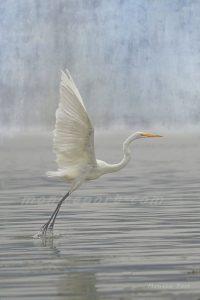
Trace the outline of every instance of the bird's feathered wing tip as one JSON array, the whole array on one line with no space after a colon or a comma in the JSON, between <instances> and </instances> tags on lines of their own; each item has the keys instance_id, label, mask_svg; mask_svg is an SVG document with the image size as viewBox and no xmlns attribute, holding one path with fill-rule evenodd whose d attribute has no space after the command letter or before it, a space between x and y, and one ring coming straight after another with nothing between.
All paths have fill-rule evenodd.
<instances>
[{"instance_id":1,"label":"bird's feathered wing tip","mask_svg":"<svg viewBox=\"0 0 200 300\"><path fill-rule=\"evenodd\" d=\"M65 71L61 70L61 74L60 91L62 87L69 90L70 92L74 94L82 105L85 111L86 111L86 109L82 98L78 90L70 73L68 69L65 69Z\"/></svg>"}]
</instances>

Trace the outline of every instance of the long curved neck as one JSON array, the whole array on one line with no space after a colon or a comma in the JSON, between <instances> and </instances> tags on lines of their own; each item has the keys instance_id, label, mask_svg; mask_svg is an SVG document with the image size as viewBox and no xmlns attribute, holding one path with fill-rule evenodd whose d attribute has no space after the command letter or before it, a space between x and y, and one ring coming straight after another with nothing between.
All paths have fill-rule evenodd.
<instances>
[{"instance_id":1,"label":"long curved neck","mask_svg":"<svg viewBox=\"0 0 200 300\"><path fill-rule=\"evenodd\" d=\"M118 163L110 165L109 169L111 169L107 172L115 172L121 169L126 166L128 162L129 162L131 158L131 154L130 145L136 138L137 140L137 133L135 133L131 135L124 141L123 146L123 155L124 153L122 160Z\"/></svg>"}]
</instances>

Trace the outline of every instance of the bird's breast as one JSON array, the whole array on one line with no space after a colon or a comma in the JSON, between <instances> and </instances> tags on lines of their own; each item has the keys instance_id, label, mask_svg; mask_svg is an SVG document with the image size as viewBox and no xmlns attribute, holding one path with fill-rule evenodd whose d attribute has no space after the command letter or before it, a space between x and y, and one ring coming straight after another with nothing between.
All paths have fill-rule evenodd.
<instances>
[{"instance_id":1,"label":"bird's breast","mask_svg":"<svg viewBox=\"0 0 200 300\"><path fill-rule=\"evenodd\" d=\"M99 169L92 169L89 173L86 178L86 180L92 180L96 179L101 176L101 173L97 170Z\"/></svg>"}]
</instances>

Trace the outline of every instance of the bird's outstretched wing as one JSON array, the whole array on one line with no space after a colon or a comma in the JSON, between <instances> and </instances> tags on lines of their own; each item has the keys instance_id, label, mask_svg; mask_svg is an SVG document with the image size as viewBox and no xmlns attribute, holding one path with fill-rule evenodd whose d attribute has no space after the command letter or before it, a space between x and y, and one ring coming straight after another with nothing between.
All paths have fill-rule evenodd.
<instances>
[{"instance_id":1,"label":"bird's outstretched wing","mask_svg":"<svg viewBox=\"0 0 200 300\"><path fill-rule=\"evenodd\" d=\"M83 101L77 88L68 70L65 74L65 72L61 71L60 94L60 99L59 106L56 112L56 121L54 133L54 149L57 157L57 161L59 168L63 169L77 166L92 165L96 165L96 160L94 150L94 130L84 105Z\"/></svg>"}]
</instances>

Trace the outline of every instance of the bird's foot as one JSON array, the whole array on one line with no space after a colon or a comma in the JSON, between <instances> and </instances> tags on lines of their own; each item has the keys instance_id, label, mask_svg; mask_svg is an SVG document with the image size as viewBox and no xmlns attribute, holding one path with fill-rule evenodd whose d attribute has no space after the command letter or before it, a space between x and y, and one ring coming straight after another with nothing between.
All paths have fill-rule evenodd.
<instances>
[{"instance_id":1,"label":"bird's foot","mask_svg":"<svg viewBox=\"0 0 200 300\"><path fill-rule=\"evenodd\" d=\"M46 222L48 223L46 223L42 226L40 231L41 231L43 237L45 237L51 235L52 235L53 231L53 228L52 223Z\"/></svg>"},{"instance_id":2,"label":"bird's foot","mask_svg":"<svg viewBox=\"0 0 200 300\"><path fill-rule=\"evenodd\" d=\"M47 238L52 237L53 233L53 227L51 223L49 225L49 222L48 222L43 225L38 233L34 235L34 238Z\"/></svg>"}]
</instances>

